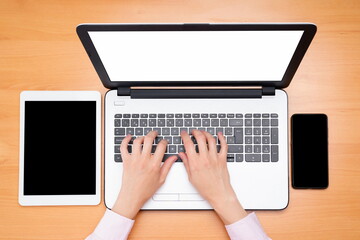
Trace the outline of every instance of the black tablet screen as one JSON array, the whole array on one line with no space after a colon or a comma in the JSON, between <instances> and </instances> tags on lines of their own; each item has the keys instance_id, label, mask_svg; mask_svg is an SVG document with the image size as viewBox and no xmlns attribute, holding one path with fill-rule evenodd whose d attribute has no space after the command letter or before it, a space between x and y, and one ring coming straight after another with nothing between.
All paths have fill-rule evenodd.
<instances>
[{"instance_id":1,"label":"black tablet screen","mask_svg":"<svg viewBox=\"0 0 360 240\"><path fill-rule=\"evenodd\" d=\"M24 168L24 195L89 195L96 194L96 101L25 101L25 108Z\"/></svg>"}]
</instances>

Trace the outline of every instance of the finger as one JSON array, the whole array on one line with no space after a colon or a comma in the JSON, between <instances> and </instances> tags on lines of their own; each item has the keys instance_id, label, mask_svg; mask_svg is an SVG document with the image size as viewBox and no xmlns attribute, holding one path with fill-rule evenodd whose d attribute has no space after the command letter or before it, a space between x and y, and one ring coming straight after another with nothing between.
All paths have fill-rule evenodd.
<instances>
[{"instance_id":1,"label":"finger","mask_svg":"<svg viewBox=\"0 0 360 240\"><path fill-rule=\"evenodd\" d=\"M156 131L152 131L150 132L144 137L143 150L143 154L146 155L150 155L151 153L151 149L154 142L154 140L158 134L158 132Z\"/></svg>"},{"instance_id":2,"label":"finger","mask_svg":"<svg viewBox=\"0 0 360 240\"><path fill-rule=\"evenodd\" d=\"M193 134L197 142L199 150L199 153L207 153L208 151L207 143L206 142L207 138L206 137L201 131L197 130L193 130Z\"/></svg>"},{"instance_id":3,"label":"finger","mask_svg":"<svg viewBox=\"0 0 360 240\"><path fill-rule=\"evenodd\" d=\"M216 145L216 141L214 137L209 133L205 131L201 132L204 134L207 140L209 151L210 153L215 154L217 153Z\"/></svg>"},{"instance_id":4,"label":"finger","mask_svg":"<svg viewBox=\"0 0 360 240\"><path fill-rule=\"evenodd\" d=\"M181 151L178 155L184 164L185 168L187 172L188 176L190 176L190 172L189 161L187 156L186 153L182 152Z\"/></svg>"},{"instance_id":5,"label":"finger","mask_svg":"<svg viewBox=\"0 0 360 240\"><path fill-rule=\"evenodd\" d=\"M225 156L227 155L228 147L228 146L225 139L224 134L223 136L222 132L219 132L218 134L218 138L220 142L220 150L219 155Z\"/></svg>"},{"instance_id":6,"label":"finger","mask_svg":"<svg viewBox=\"0 0 360 240\"><path fill-rule=\"evenodd\" d=\"M166 150L167 144L168 142L164 139L160 141L157 145L155 152L153 156L153 160L154 159L160 163L158 164L160 164L164 156L164 154Z\"/></svg>"},{"instance_id":7,"label":"finger","mask_svg":"<svg viewBox=\"0 0 360 240\"><path fill-rule=\"evenodd\" d=\"M144 137L137 137L133 142L132 149L132 153L136 158L141 155L142 149L143 148L142 145L144 141Z\"/></svg>"},{"instance_id":8,"label":"finger","mask_svg":"<svg viewBox=\"0 0 360 240\"><path fill-rule=\"evenodd\" d=\"M166 181L165 180L173 164L178 158L178 156L170 156L172 157L168 157L165 161L161 168L160 173L160 174L162 181Z\"/></svg>"},{"instance_id":9,"label":"finger","mask_svg":"<svg viewBox=\"0 0 360 240\"><path fill-rule=\"evenodd\" d=\"M128 151L128 145L130 141L132 136L130 134L126 136L122 141L120 146L120 150L121 156L124 162L124 160L130 158L130 155Z\"/></svg>"},{"instance_id":10,"label":"finger","mask_svg":"<svg viewBox=\"0 0 360 240\"><path fill-rule=\"evenodd\" d=\"M181 133L181 137L183 141L184 145L187 155L192 155L196 154L194 145L191 139L190 138L189 134L185 131L182 131Z\"/></svg>"}]
</instances>

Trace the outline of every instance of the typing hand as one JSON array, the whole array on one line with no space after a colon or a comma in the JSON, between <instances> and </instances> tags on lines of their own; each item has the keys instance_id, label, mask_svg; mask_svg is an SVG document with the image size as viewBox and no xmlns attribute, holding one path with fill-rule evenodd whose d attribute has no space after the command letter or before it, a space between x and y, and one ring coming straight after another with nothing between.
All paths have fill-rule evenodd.
<instances>
[{"instance_id":1,"label":"typing hand","mask_svg":"<svg viewBox=\"0 0 360 240\"><path fill-rule=\"evenodd\" d=\"M221 218L225 224L231 224L246 216L246 213L239 202L233 189L230 183L230 179L227 167L227 146L225 138L222 133L217 134L220 141L221 148L219 154L217 151L215 138L211 134L204 131L194 130L192 133L198 144L199 154L195 150L194 145L187 132L182 132L181 135L185 147L186 153L181 152L179 155L185 166L188 174L189 180L198 191L212 206Z\"/></svg>"},{"instance_id":2,"label":"typing hand","mask_svg":"<svg viewBox=\"0 0 360 240\"><path fill-rule=\"evenodd\" d=\"M172 156L168 158L162 166L161 165L167 144L167 140L161 140L158 144L155 153L151 155L151 148L157 134L156 130L148 133L145 137L139 137L135 139L132 148L132 154L129 154L127 149L129 141L131 140L131 135L126 136L121 143L120 149L123 161L123 167L122 186L116 202L112 210L117 213L128 218L133 219L143 205L157 190L164 182L173 163L177 160L177 156Z\"/></svg>"}]
</instances>

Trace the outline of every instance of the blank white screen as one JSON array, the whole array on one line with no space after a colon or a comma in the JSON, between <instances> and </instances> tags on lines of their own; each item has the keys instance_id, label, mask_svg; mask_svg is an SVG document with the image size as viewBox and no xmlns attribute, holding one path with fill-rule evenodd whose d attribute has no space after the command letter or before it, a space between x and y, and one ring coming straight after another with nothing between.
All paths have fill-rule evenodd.
<instances>
[{"instance_id":1,"label":"blank white screen","mask_svg":"<svg viewBox=\"0 0 360 240\"><path fill-rule=\"evenodd\" d=\"M281 81L303 33L299 31L90 31L89 34L111 81L243 81Z\"/></svg>"}]
</instances>

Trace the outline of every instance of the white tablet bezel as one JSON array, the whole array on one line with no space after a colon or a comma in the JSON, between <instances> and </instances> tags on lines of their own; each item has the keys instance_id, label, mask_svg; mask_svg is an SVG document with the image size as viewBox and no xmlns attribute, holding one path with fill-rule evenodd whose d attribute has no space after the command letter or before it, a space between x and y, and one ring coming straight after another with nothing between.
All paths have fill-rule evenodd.
<instances>
[{"instance_id":1,"label":"white tablet bezel","mask_svg":"<svg viewBox=\"0 0 360 240\"><path fill-rule=\"evenodd\" d=\"M23 91L20 95L20 150L19 173L19 193L18 200L20 205L25 206L36 206L59 205L97 205L100 203L101 195L100 189L101 183L101 94L96 91ZM24 151L25 105L25 101L96 101L96 194L92 195L24 195L23 183L24 177Z\"/></svg>"}]
</instances>

